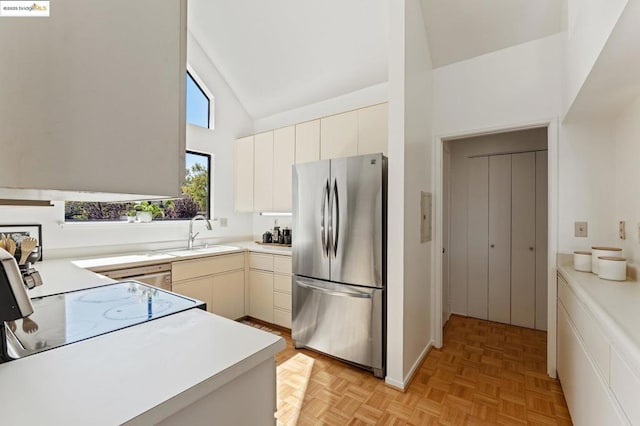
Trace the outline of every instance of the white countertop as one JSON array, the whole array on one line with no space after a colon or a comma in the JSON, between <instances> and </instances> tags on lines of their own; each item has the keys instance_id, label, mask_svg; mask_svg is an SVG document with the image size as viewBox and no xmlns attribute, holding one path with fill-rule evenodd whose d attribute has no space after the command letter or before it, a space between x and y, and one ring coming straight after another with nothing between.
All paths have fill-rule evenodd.
<instances>
[{"instance_id":1,"label":"white countertop","mask_svg":"<svg viewBox=\"0 0 640 426\"><path fill-rule=\"evenodd\" d=\"M191 250L183 248L168 249L141 253L132 253L96 256L82 259L64 259L67 261L72 261L74 265L96 272L101 272L119 269L167 263L183 260L199 258L236 253L246 251L289 256L293 255L291 247L280 246L262 245L258 244L253 241L242 241L221 245L215 245L207 247L197 247ZM35 264L37 270L43 263L42 261Z\"/></svg>"},{"instance_id":2,"label":"white countertop","mask_svg":"<svg viewBox=\"0 0 640 426\"><path fill-rule=\"evenodd\" d=\"M141 424L151 424L183 408L273 356L285 346L283 338L197 309L187 311L23 358L0 365L0 399L2 403L1 424L16 424L115 425L134 419ZM116 281L75 265L70 259L38 261L34 266L41 274L44 284L28 292L32 298L109 284ZM202 253L188 253L184 256L161 254L147 256L134 254L91 259L85 265L104 265L124 267L170 262L189 257L202 257ZM245 251L248 246L225 249L207 256Z\"/></svg>"},{"instance_id":3,"label":"white countertop","mask_svg":"<svg viewBox=\"0 0 640 426\"><path fill-rule=\"evenodd\" d=\"M579 298L589 309L597 319L599 323L614 345L619 347L631 356L637 370L640 371L640 283L634 280L630 280L622 282L602 280L597 275L587 272L574 271L572 255L558 255L558 270L567 281L569 285Z\"/></svg>"},{"instance_id":4,"label":"white countertop","mask_svg":"<svg viewBox=\"0 0 640 426\"><path fill-rule=\"evenodd\" d=\"M257 252L270 254L290 256L292 255L292 247L269 245L258 244L253 241L245 241L241 242L235 242L230 244L247 250L253 252Z\"/></svg>"},{"instance_id":5,"label":"white countertop","mask_svg":"<svg viewBox=\"0 0 640 426\"><path fill-rule=\"evenodd\" d=\"M179 410L271 357L285 346L281 337L196 309L187 311L0 365L0 399L2 403L2 425L40 425L49 424L72 425L112 425L121 424L134 418L142 424L151 424Z\"/></svg>"}]
</instances>

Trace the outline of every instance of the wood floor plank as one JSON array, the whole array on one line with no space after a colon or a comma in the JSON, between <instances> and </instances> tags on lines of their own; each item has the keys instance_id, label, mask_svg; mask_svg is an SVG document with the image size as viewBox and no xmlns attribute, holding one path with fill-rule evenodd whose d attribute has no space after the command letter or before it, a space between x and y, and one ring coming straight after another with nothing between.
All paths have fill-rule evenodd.
<instances>
[{"instance_id":1,"label":"wood floor plank","mask_svg":"<svg viewBox=\"0 0 640 426\"><path fill-rule=\"evenodd\" d=\"M312 351L294 348L288 332L284 329L279 331L286 341L286 348L275 357L278 367L277 425L547 425L572 425L560 383L546 375L546 336L545 332L453 315L445 328L443 349L432 349L404 393L392 388L368 372Z\"/></svg>"}]
</instances>

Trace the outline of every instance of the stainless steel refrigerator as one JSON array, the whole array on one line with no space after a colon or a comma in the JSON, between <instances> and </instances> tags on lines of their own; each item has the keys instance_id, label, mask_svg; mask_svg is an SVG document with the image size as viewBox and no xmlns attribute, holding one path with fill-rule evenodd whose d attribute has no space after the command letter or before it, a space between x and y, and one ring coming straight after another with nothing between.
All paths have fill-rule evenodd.
<instances>
[{"instance_id":1,"label":"stainless steel refrigerator","mask_svg":"<svg viewBox=\"0 0 640 426\"><path fill-rule=\"evenodd\" d=\"M387 159L381 153L298 164L293 167L293 268L292 337L296 347L306 347L372 370L377 377L383 377L385 368L386 250L386 217Z\"/></svg>"}]
</instances>

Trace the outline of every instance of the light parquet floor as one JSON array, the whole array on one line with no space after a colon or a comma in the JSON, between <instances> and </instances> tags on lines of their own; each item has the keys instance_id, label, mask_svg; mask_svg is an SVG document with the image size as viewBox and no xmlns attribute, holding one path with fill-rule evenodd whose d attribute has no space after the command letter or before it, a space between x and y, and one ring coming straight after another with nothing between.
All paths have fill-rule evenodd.
<instances>
[{"instance_id":1,"label":"light parquet floor","mask_svg":"<svg viewBox=\"0 0 640 426\"><path fill-rule=\"evenodd\" d=\"M294 349L289 333L283 332L287 344L285 349L277 355L278 373L278 424L283 425L494 425L572 425L560 384L546 375L546 333L533 330L453 315L445 328L443 349L432 349L405 393L395 390L369 373L311 351Z\"/></svg>"}]
</instances>

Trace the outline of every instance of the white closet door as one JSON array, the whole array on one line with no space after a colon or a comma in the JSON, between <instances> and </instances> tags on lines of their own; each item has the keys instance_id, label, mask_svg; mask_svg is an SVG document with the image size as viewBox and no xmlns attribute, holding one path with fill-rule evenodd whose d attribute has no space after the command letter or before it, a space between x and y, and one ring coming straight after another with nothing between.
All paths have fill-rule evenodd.
<instances>
[{"instance_id":1,"label":"white closet door","mask_svg":"<svg viewBox=\"0 0 640 426\"><path fill-rule=\"evenodd\" d=\"M511 308L510 310L511 298L510 292L511 286L511 264L510 260L511 252L511 155L498 155L489 157L489 275L488 306L488 320L510 324Z\"/></svg>"},{"instance_id":2,"label":"white closet door","mask_svg":"<svg viewBox=\"0 0 640 426\"><path fill-rule=\"evenodd\" d=\"M512 197L511 208L512 212L511 217L512 230L511 235L511 324L529 328L535 328L535 304L536 300L535 281L536 205L536 156L534 152L512 154L512 162L511 189Z\"/></svg>"},{"instance_id":3,"label":"white closet door","mask_svg":"<svg viewBox=\"0 0 640 426\"><path fill-rule=\"evenodd\" d=\"M467 241L468 261L468 290L467 311L469 316L482 319L488 319L488 265L489 247L488 243L489 237L488 227L489 221L489 157L468 158L467 207L467 213L468 237Z\"/></svg>"},{"instance_id":4,"label":"white closet door","mask_svg":"<svg viewBox=\"0 0 640 426\"><path fill-rule=\"evenodd\" d=\"M547 310L548 268L548 232L547 228L548 224L548 188L547 151L541 151L536 153L536 229L535 275L535 295L536 299L535 316L535 329L547 330Z\"/></svg>"}]
</instances>

